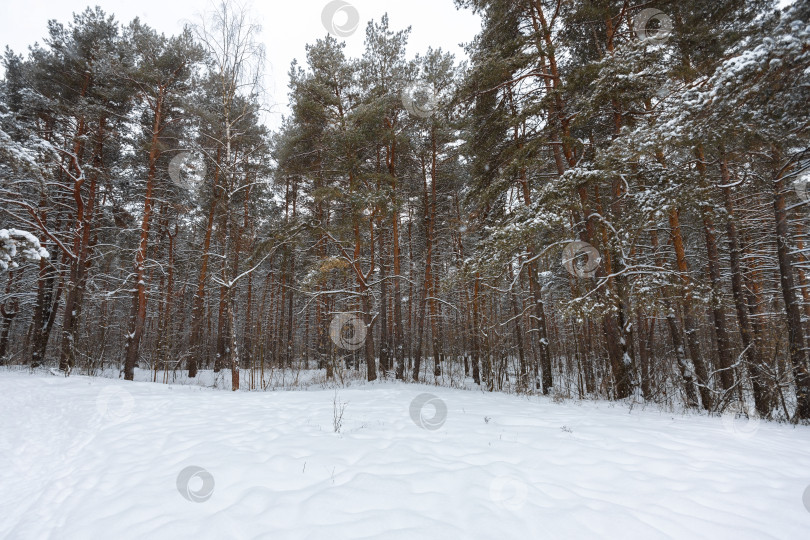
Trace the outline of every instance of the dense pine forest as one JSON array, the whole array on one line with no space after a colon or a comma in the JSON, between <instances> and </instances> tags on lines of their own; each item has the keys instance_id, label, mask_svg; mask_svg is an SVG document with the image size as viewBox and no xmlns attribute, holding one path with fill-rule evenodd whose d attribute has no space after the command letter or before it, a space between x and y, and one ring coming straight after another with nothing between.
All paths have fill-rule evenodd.
<instances>
[{"instance_id":1,"label":"dense pine forest","mask_svg":"<svg viewBox=\"0 0 810 540\"><path fill-rule=\"evenodd\" d=\"M729 409L783 421L810 420L810 6L802 0L783 6L769 0L456 0L457 8L479 13L483 26L462 60L438 48L408 55L409 30L386 17L366 25L364 54L348 57L339 27L315 42L289 67L289 112L278 129L267 128L263 45L251 11L226 0L174 37L160 34L140 20L122 21L98 8L87 8L69 21L52 21L28 52L5 50L0 99L0 363L67 375L113 373L122 378L163 382L213 371L235 389L265 389L271 373L312 374L314 380L336 385L384 379L566 398L623 400L718 413Z\"/></svg>"}]
</instances>

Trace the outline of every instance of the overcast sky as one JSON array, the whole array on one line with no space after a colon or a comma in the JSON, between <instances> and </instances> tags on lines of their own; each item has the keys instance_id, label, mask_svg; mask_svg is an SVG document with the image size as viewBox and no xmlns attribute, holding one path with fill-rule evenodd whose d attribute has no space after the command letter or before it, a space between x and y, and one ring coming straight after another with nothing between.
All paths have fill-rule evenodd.
<instances>
[{"instance_id":1,"label":"overcast sky","mask_svg":"<svg viewBox=\"0 0 810 540\"><path fill-rule=\"evenodd\" d=\"M7 45L20 54L36 41L42 42L48 19L55 19L64 23L71 20L73 12L81 11L89 5L98 5L107 12L115 15L118 21L126 23L136 17L165 34L177 33L185 24L199 20L199 15L213 6L211 0L138 0L134 1L102 0L82 2L70 0L2 0L4 16L0 20L0 44ZM480 18L469 11L457 11L452 0L346 0L350 7L335 14L336 29L351 23L352 7L360 18L355 32L344 38L348 57L362 54L366 23L370 20L378 20L384 13L388 12L391 27L396 30L411 26L412 30L409 45L409 54L423 53L430 46L452 52L460 59L466 57L459 44L471 41L480 29ZM280 125L281 112L287 114L287 73L293 57L303 62L305 58L305 45L325 36L327 32L321 18L329 0L247 0L247 4L262 27L262 37L266 46L268 63L266 84L269 104L275 112L266 118L271 128Z\"/></svg>"}]
</instances>

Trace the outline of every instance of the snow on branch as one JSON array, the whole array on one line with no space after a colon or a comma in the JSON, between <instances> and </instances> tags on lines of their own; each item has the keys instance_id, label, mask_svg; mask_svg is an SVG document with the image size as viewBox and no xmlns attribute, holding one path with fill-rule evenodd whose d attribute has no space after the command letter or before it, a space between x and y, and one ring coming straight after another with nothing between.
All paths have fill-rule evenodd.
<instances>
[{"instance_id":1,"label":"snow on branch","mask_svg":"<svg viewBox=\"0 0 810 540\"><path fill-rule=\"evenodd\" d=\"M0 270L6 271L10 268L15 268L19 265L13 259L18 256L30 261L38 261L42 258L49 258L49 252L41 246L39 240L29 232L11 228L13 229L0 229Z\"/></svg>"}]
</instances>

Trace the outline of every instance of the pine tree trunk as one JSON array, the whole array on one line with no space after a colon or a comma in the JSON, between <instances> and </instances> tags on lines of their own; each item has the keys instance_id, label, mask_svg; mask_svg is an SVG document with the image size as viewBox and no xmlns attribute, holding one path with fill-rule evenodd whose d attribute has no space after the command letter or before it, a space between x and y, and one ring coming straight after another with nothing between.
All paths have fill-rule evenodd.
<instances>
[{"instance_id":1,"label":"pine tree trunk","mask_svg":"<svg viewBox=\"0 0 810 540\"><path fill-rule=\"evenodd\" d=\"M724 155L721 162L722 186L723 197L727 218L726 232L729 239L729 249L731 265L731 272L732 290L744 354L748 371L752 384L756 410L763 417L769 414L769 407L766 388L760 349L751 324L745 296L739 237L736 227L731 187L729 187L730 175L726 159Z\"/></svg>"},{"instance_id":2,"label":"pine tree trunk","mask_svg":"<svg viewBox=\"0 0 810 540\"><path fill-rule=\"evenodd\" d=\"M203 357L204 347L202 340L203 321L205 314L205 290L210 252L210 246L215 220L218 197L217 198L220 170L221 150L218 146L217 150L213 184L213 197L210 203L202 248L200 270L193 302L190 347L190 356L187 363L188 375L191 379L196 377L200 361Z\"/></svg>"},{"instance_id":3,"label":"pine tree trunk","mask_svg":"<svg viewBox=\"0 0 810 540\"><path fill-rule=\"evenodd\" d=\"M13 298L12 300L0 303L0 315L2 318L2 322L0 322L0 365L2 365L8 351L9 337L12 322L19 312L19 298ZM5 297L10 297L15 274L13 271L9 271L5 293Z\"/></svg>"},{"instance_id":4,"label":"pine tree trunk","mask_svg":"<svg viewBox=\"0 0 810 540\"><path fill-rule=\"evenodd\" d=\"M79 169L80 165L77 161L73 166L76 177L73 187L73 197L76 204L76 231L74 235L73 252L75 256L70 263L70 276L66 290L66 298L63 318L60 369L68 375L75 365L76 343L80 315L83 304L91 247L91 231L93 226L98 173L96 169L86 177ZM105 118L101 117L99 123L95 151L97 158L93 165L101 167L102 146L104 133ZM81 155L84 147L83 141L77 140L73 151L77 157ZM76 139L82 139L85 132L84 121L82 118L78 131L81 135ZM89 178L86 203L82 194L82 187Z\"/></svg>"},{"instance_id":5,"label":"pine tree trunk","mask_svg":"<svg viewBox=\"0 0 810 540\"><path fill-rule=\"evenodd\" d=\"M56 285L58 274L53 268L49 268L48 264L44 259L40 261L39 273L37 283L37 297L31 327L31 366L40 365L46 359L47 346L56 316L63 288L64 279L60 279ZM58 255L55 249L51 256L50 266L55 268Z\"/></svg>"},{"instance_id":6,"label":"pine tree trunk","mask_svg":"<svg viewBox=\"0 0 810 540\"><path fill-rule=\"evenodd\" d=\"M682 292L682 299L684 310L684 327L691 358L694 365L699 391L704 409L710 410L713 405L710 389L708 385L708 372L701 353L697 332L697 325L694 320L691 288L688 265L686 259L684 245L680 227L679 212L677 208L672 208L669 213L670 232L673 246L675 250L677 266L681 278Z\"/></svg>"},{"instance_id":7,"label":"pine tree trunk","mask_svg":"<svg viewBox=\"0 0 810 540\"><path fill-rule=\"evenodd\" d=\"M144 332L147 305L145 275L145 264L149 242L149 238L153 208L156 171L156 162L160 155L158 141L162 128L163 97L161 93L157 98L155 107L153 111L154 117L149 155L149 165L140 232L140 238L135 260L132 308L126 346L124 370L126 380L133 380L135 367L138 360L140 343Z\"/></svg>"},{"instance_id":8,"label":"pine tree trunk","mask_svg":"<svg viewBox=\"0 0 810 540\"><path fill-rule=\"evenodd\" d=\"M797 419L810 419L810 378L805 351L805 339L801 317L801 305L796 295L793 273L793 264L790 244L791 238L788 226L788 217L786 208L785 185L785 167L775 173L773 182L774 196L774 209L777 243L777 253L781 287L786 309L788 328L789 355L794 377L797 407L795 415ZM773 161L778 163L778 158Z\"/></svg>"}]
</instances>

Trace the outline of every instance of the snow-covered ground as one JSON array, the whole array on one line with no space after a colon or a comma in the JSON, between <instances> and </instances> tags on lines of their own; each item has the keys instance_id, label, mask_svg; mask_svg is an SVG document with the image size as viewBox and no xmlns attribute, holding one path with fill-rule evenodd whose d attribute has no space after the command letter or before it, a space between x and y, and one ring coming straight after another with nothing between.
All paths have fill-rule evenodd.
<instances>
[{"instance_id":1,"label":"snow-covered ground","mask_svg":"<svg viewBox=\"0 0 810 540\"><path fill-rule=\"evenodd\" d=\"M675 415L602 402L564 402L406 384L372 384L344 389L230 393L221 390L73 376L69 378L0 372L0 538L29 539L151 538L383 539L694 538L810 538L810 512L802 501L810 480L810 429L741 419ZM335 402L346 404L340 433L333 430Z\"/></svg>"}]
</instances>

